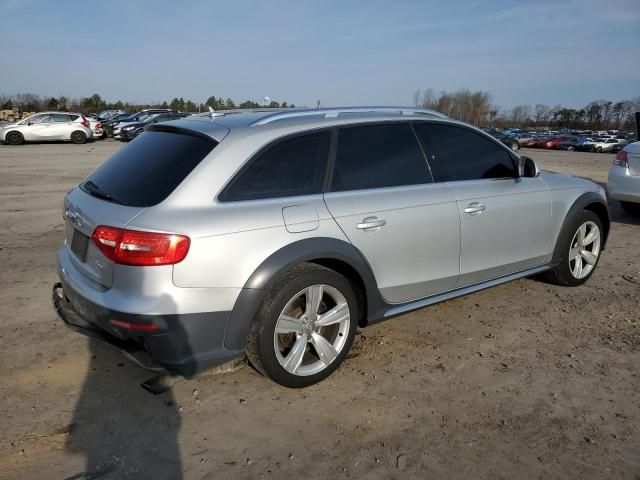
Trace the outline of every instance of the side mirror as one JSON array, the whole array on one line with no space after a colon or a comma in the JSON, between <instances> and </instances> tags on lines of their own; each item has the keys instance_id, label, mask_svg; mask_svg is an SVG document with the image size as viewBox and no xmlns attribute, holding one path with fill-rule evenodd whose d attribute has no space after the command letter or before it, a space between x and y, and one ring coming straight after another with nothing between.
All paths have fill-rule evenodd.
<instances>
[{"instance_id":1,"label":"side mirror","mask_svg":"<svg viewBox=\"0 0 640 480\"><path fill-rule=\"evenodd\" d=\"M540 170L538 166L532 158L525 156L520 157L519 173L521 177L525 177L530 178L536 177L540 174Z\"/></svg>"}]
</instances>

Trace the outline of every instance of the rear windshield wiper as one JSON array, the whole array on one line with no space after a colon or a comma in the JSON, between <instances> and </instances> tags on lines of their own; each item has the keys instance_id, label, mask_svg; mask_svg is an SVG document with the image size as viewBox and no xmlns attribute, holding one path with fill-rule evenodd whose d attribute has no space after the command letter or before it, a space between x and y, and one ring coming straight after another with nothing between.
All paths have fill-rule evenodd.
<instances>
[{"instance_id":1,"label":"rear windshield wiper","mask_svg":"<svg viewBox=\"0 0 640 480\"><path fill-rule=\"evenodd\" d=\"M93 182L89 180L83 184L84 189L90 194L95 197L100 198L119 204L127 206L128 205L124 202L115 198L109 194L100 189L100 187Z\"/></svg>"}]
</instances>

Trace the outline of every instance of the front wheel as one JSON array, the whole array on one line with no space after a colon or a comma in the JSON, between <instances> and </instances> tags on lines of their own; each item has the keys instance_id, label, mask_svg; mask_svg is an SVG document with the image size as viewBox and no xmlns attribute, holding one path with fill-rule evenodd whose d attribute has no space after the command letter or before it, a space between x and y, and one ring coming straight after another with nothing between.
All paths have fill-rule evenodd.
<instances>
[{"instance_id":1,"label":"front wheel","mask_svg":"<svg viewBox=\"0 0 640 480\"><path fill-rule=\"evenodd\" d=\"M512 151L518 151L520 147L520 146L517 142L513 142L511 146Z\"/></svg>"},{"instance_id":2,"label":"front wheel","mask_svg":"<svg viewBox=\"0 0 640 480\"><path fill-rule=\"evenodd\" d=\"M5 140L9 145L15 145L13 146L21 145L23 144L25 140L22 134L18 132L10 132L6 135Z\"/></svg>"},{"instance_id":3,"label":"front wheel","mask_svg":"<svg viewBox=\"0 0 640 480\"><path fill-rule=\"evenodd\" d=\"M587 281L593 273L597 265L600 256L603 237L603 229L601 220L596 214L590 211L583 210L570 220L568 227L563 229L557 241L555 259L558 263L556 267L545 275L548 280L556 284L566 286L576 286L581 285Z\"/></svg>"},{"instance_id":4,"label":"front wheel","mask_svg":"<svg viewBox=\"0 0 640 480\"><path fill-rule=\"evenodd\" d=\"M87 142L87 136L84 132L80 131L75 131L70 135L70 140L75 144L83 144Z\"/></svg>"},{"instance_id":5,"label":"front wheel","mask_svg":"<svg viewBox=\"0 0 640 480\"><path fill-rule=\"evenodd\" d=\"M310 386L323 380L336 370L347 355L356 333L358 316L356 296L350 283L345 277L334 271L314 264L304 263L283 274L268 291L257 315L248 338L246 352L251 364L263 374L283 386L294 388Z\"/></svg>"},{"instance_id":6,"label":"front wheel","mask_svg":"<svg viewBox=\"0 0 640 480\"><path fill-rule=\"evenodd\" d=\"M595 148L595 151L598 153L602 153L603 149L602 151L602 147L599 146Z\"/></svg>"}]
</instances>

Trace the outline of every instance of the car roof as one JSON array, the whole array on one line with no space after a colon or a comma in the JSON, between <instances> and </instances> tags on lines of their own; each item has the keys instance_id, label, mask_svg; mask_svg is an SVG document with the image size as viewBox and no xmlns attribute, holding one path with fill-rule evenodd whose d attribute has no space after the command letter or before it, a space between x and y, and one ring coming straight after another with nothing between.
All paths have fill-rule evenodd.
<instances>
[{"instance_id":1,"label":"car roof","mask_svg":"<svg viewBox=\"0 0 640 480\"><path fill-rule=\"evenodd\" d=\"M406 107L370 107L348 107L313 109L264 109L215 111L211 113L195 114L180 120L169 122L167 124L194 130L211 136L219 141L221 131L237 130L243 130L247 133L272 130L290 130L291 132L358 123L405 120L405 121L425 119L442 120L463 124L451 119L436 111Z\"/></svg>"}]
</instances>

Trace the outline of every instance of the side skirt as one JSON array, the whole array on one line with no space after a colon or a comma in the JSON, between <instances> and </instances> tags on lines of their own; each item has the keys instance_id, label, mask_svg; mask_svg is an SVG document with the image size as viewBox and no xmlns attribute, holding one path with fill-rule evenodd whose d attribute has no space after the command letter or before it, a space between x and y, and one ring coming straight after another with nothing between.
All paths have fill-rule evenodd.
<instances>
[{"instance_id":1,"label":"side skirt","mask_svg":"<svg viewBox=\"0 0 640 480\"><path fill-rule=\"evenodd\" d=\"M406 313L432 305L441 302L489 288L518 279L540 273L553 268L555 265L552 263L536 267L472 285L453 290L440 294L398 305L389 305L389 309L385 310L382 317L369 319L368 324L376 323Z\"/></svg>"}]
</instances>

